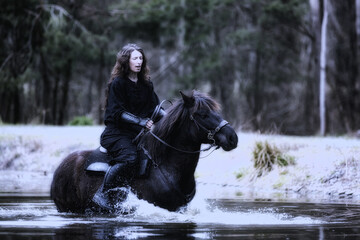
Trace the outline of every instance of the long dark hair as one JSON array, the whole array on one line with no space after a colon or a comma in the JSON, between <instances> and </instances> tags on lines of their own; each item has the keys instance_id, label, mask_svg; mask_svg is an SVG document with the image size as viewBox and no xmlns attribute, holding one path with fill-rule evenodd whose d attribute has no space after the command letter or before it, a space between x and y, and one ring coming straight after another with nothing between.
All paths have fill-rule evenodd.
<instances>
[{"instance_id":1,"label":"long dark hair","mask_svg":"<svg viewBox=\"0 0 360 240\"><path fill-rule=\"evenodd\" d=\"M144 84L148 86L150 85L150 81L149 68L147 65L147 61L146 57L142 48L135 44L131 43L126 45L117 53L116 62L112 70L110 79L109 80L107 84L106 92L105 107L107 104L108 94L110 85L112 82L116 77L120 77L125 78L129 76L130 72L130 67L129 62L131 54L135 50L140 52L142 54L143 58L141 69L137 76L138 76L138 82Z\"/></svg>"},{"instance_id":2,"label":"long dark hair","mask_svg":"<svg viewBox=\"0 0 360 240\"><path fill-rule=\"evenodd\" d=\"M146 57L142 48L135 44L126 44L122 49L122 50L117 53L117 57L116 62L111 73L111 76L109 82L111 83L113 79L119 76L122 77L126 77L130 74L130 70L129 61L131 54L135 50L140 52L141 53L143 57L143 61L140 72L138 74L138 81L143 82L141 83L146 83L150 80L149 73L149 69L147 65L147 61Z\"/></svg>"}]
</instances>

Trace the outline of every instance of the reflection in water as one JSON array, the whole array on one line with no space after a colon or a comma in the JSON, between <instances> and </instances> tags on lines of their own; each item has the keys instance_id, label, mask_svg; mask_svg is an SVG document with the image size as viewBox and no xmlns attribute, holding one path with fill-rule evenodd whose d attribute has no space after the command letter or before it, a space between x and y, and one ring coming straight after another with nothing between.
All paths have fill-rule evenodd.
<instances>
[{"instance_id":1,"label":"reflection in water","mask_svg":"<svg viewBox=\"0 0 360 240\"><path fill-rule=\"evenodd\" d=\"M225 238L240 239L353 239L360 238L360 213L359 206L354 204L326 204L253 201L243 201L234 199L210 200L196 199L185 209L178 213L172 213L137 199L132 195L126 203L131 208L135 207L136 211L132 214L121 216L115 214L109 215L83 215L58 213L52 201L46 196L2 196L0 198L0 239L88 239L221 239Z\"/></svg>"}]
</instances>

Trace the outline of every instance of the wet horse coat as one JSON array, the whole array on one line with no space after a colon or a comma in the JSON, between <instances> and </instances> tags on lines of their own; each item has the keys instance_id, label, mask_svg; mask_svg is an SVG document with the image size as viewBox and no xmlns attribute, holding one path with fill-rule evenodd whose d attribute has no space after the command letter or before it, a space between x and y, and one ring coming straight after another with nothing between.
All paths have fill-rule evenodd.
<instances>
[{"instance_id":1,"label":"wet horse coat","mask_svg":"<svg viewBox=\"0 0 360 240\"><path fill-rule=\"evenodd\" d=\"M148 132L142 138L140 143L149 151L154 163L150 166L148 178L142 179L134 179L130 186L131 189L139 198L171 211L175 211L189 203L195 194L196 188L194 174L199 158L201 144L205 143L217 145L227 151L234 149L237 145L238 138L233 128L224 122L219 112L221 107L210 97L194 90L190 97L182 93L182 99L178 100L168 111L166 116L161 119L154 127L152 131L153 135ZM95 207L91 200L103 181L103 176L89 174L84 171L86 160L93 151L78 151L71 154L64 159L55 172L51 186L51 196L60 212L71 212L84 213L87 209ZM158 137L162 142L153 137Z\"/></svg>"}]
</instances>

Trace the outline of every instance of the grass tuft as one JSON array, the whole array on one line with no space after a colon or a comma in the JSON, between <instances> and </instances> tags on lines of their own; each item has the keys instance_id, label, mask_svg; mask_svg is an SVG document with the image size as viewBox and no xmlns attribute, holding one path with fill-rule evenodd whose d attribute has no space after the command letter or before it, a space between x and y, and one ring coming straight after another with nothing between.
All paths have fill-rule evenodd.
<instances>
[{"instance_id":1,"label":"grass tuft","mask_svg":"<svg viewBox=\"0 0 360 240\"><path fill-rule=\"evenodd\" d=\"M93 125L93 120L91 118L84 116L78 116L74 118L72 118L74 119L69 122L69 125L74 126L89 126Z\"/></svg>"},{"instance_id":2,"label":"grass tuft","mask_svg":"<svg viewBox=\"0 0 360 240\"><path fill-rule=\"evenodd\" d=\"M285 167L291 165L295 165L295 162L294 157L288 155L283 153L279 148L274 145L270 145L267 141L263 142L257 142L255 143L255 147L253 151L253 158L254 166L257 172L257 177L261 176L265 173L269 172L273 170L274 166Z\"/></svg>"}]
</instances>

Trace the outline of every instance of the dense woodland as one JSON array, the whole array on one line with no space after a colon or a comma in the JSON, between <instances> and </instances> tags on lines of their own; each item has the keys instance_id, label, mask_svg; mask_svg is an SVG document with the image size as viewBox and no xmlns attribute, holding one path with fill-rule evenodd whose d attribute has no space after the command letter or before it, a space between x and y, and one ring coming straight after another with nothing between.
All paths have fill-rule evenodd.
<instances>
[{"instance_id":1,"label":"dense woodland","mask_svg":"<svg viewBox=\"0 0 360 240\"><path fill-rule=\"evenodd\" d=\"M172 99L179 96L177 91L196 89L207 92L221 103L224 117L241 130L303 135L319 134L322 122L326 134L348 134L360 130L360 0L189 0L62 0L58 1L34 0L0 0L0 122L8 123L65 125L76 116L88 116L97 124L102 124L105 89L117 53L125 43L134 42L142 46L147 56L151 71L151 78L160 99ZM321 70L325 79L324 86L320 87ZM324 57L321 65L321 52Z\"/></svg>"}]
</instances>

